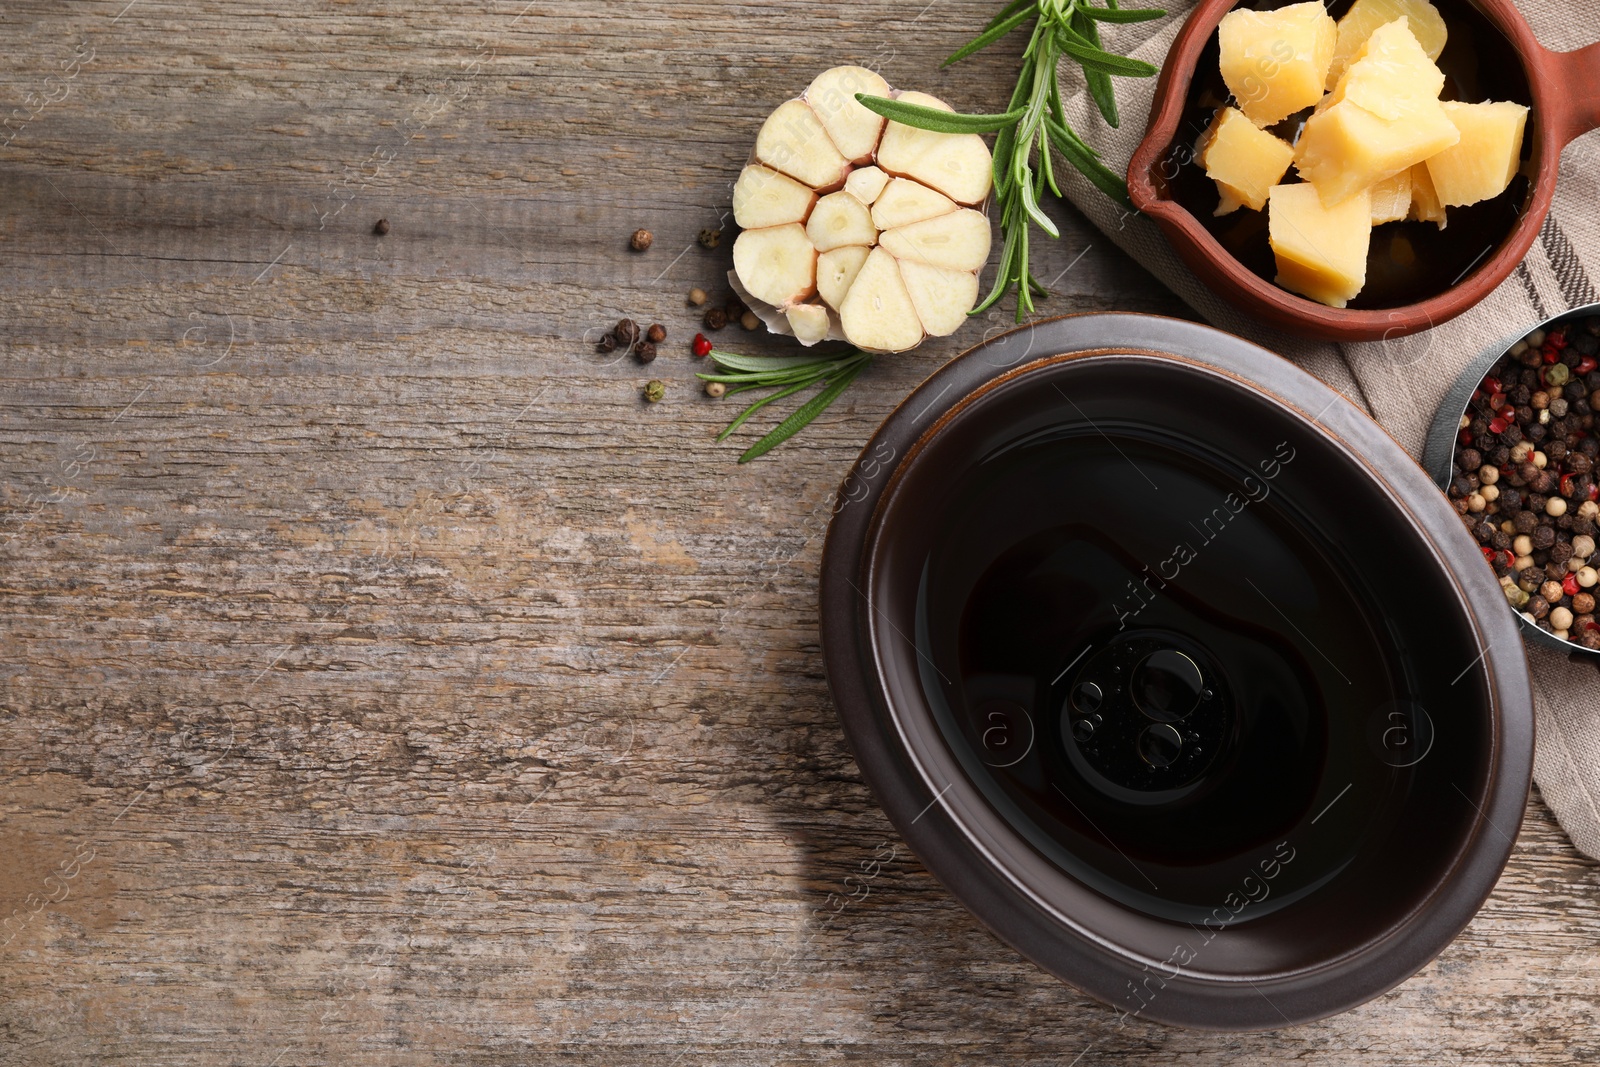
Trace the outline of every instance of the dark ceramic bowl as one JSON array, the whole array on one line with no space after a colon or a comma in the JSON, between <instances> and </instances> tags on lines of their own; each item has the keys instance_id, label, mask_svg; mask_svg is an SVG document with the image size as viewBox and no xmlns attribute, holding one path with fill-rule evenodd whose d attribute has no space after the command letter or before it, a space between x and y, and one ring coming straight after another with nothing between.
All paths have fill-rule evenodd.
<instances>
[{"instance_id":1,"label":"dark ceramic bowl","mask_svg":"<svg viewBox=\"0 0 1600 1067\"><path fill-rule=\"evenodd\" d=\"M1208 1029L1266 1029L1327 1016L1377 996L1423 967L1465 926L1495 884L1517 833L1530 781L1533 729L1527 667L1500 589L1443 497L1389 436L1330 389L1267 351L1204 326L1146 316L1094 315L1053 320L985 342L936 372L887 419L843 484L820 579L822 632L830 685L859 765L893 822L932 872L999 936L1039 965L1128 1016Z\"/></svg>"},{"instance_id":2,"label":"dark ceramic bowl","mask_svg":"<svg viewBox=\"0 0 1600 1067\"><path fill-rule=\"evenodd\" d=\"M1207 285L1253 318L1294 333L1326 339L1368 340L1398 337L1440 325L1481 300L1507 277L1532 246L1552 202L1562 149L1575 138L1600 124L1600 44L1564 54L1542 48L1512 0L1435 0L1452 34L1439 63L1449 78L1445 98L1512 100L1531 107L1523 148L1523 172L1504 195L1483 205L1451 210L1451 225L1442 233L1426 223L1397 223L1385 230L1403 234L1422 262L1438 265L1438 276L1395 280L1383 299L1376 284L1390 266L1375 233L1368 288L1348 309L1331 308L1275 286L1263 213L1241 211L1220 221L1211 217L1217 195L1192 158L1191 147L1214 109L1227 98L1217 70L1217 25L1234 6L1275 9L1296 0L1203 0L1192 11L1163 64L1146 134L1131 159L1127 182L1134 206L1157 223L1176 252ZM1334 0L1328 10L1337 18L1350 6L1350 0ZM1258 232L1236 233L1255 222Z\"/></svg>"},{"instance_id":3,"label":"dark ceramic bowl","mask_svg":"<svg viewBox=\"0 0 1600 1067\"><path fill-rule=\"evenodd\" d=\"M1468 413L1472 395L1487 373L1516 342L1536 330L1600 315L1600 304L1592 304L1566 311L1490 344L1464 370L1440 405L1425 442L1423 465L1440 489L1448 487L1461 418ZM1561 639L1524 619L1519 612L1506 605L1505 610L1516 618L1522 629L1523 636L1532 644L1600 665L1600 652Z\"/></svg>"}]
</instances>

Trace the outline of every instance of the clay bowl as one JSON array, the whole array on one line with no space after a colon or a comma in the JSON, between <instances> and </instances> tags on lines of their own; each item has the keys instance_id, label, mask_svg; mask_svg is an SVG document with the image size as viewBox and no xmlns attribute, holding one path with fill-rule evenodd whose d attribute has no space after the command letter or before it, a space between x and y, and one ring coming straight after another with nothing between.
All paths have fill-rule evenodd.
<instances>
[{"instance_id":1,"label":"clay bowl","mask_svg":"<svg viewBox=\"0 0 1600 1067\"><path fill-rule=\"evenodd\" d=\"M1104 314L1053 320L988 341L942 367L887 419L843 483L825 548L820 584L822 639L830 688L860 768L900 834L948 889L1017 951L1127 1016L1204 1029L1270 1029L1330 1015L1372 998L1413 974L1460 933L1495 884L1518 830L1532 774L1533 720L1526 662L1501 590L1441 493L1385 432L1326 386L1265 350L1206 326L1146 316Z\"/></svg>"},{"instance_id":2,"label":"clay bowl","mask_svg":"<svg viewBox=\"0 0 1600 1067\"><path fill-rule=\"evenodd\" d=\"M1184 262L1223 298L1258 320L1292 333L1331 340L1372 340L1403 336L1439 325L1473 306L1504 280L1529 250L1552 203L1561 152L1576 137L1600 125L1600 44L1564 54L1542 48L1512 0L1434 0L1450 28L1450 40L1438 63L1448 76L1443 98L1513 100L1531 107L1522 172L1505 194L1486 204L1450 210L1451 224L1443 233L1420 221L1390 224L1375 231L1366 290L1346 309L1331 308L1277 287L1265 234L1265 214L1243 210L1219 220L1211 217L1217 195L1193 156L1192 144L1227 93L1217 69L1216 27L1238 0L1201 0L1178 35L1161 72L1148 130L1129 163L1128 184L1133 205L1156 222ZM1426 269L1401 269L1387 244L1401 234ZM1328 8L1336 19L1350 6L1350 0L1338 0ZM1281 0L1246 4L1264 10L1286 5Z\"/></svg>"},{"instance_id":3,"label":"clay bowl","mask_svg":"<svg viewBox=\"0 0 1600 1067\"><path fill-rule=\"evenodd\" d=\"M1472 412L1472 396L1486 375L1516 342L1536 329L1548 330L1555 325L1580 323L1600 314L1600 303L1574 308L1518 331L1515 335L1490 345L1465 368L1439 406L1425 442L1423 465L1440 489L1445 489L1450 482L1458 435L1462 417ZM1568 655L1574 662L1588 662L1600 668L1600 652L1559 638L1525 619L1508 605L1505 610L1518 620L1525 638L1531 644Z\"/></svg>"}]
</instances>

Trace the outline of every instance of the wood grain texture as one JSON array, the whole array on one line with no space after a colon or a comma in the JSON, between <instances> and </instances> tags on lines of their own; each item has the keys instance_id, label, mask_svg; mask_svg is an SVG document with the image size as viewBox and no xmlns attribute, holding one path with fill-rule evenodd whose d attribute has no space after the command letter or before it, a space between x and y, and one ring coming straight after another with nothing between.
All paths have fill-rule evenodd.
<instances>
[{"instance_id":1,"label":"wood grain texture","mask_svg":"<svg viewBox=\"0 0 1600 1067\"><path fill-rule=\"evenodd\" d=\"M717 287L729 254L693 244L721 215L760 118L827 64L852 60L976 110L1000 110L1018 54L1009 44L944 73L936 67L998 5L957 0L929 4L467 3L8 0L0 9L0 116L13 108L0 163L0 753L0 1062L11 1064L523 1064L993 1063L997 1064L1568 1063L1600 1057L1600 881L1535 800L1507 873L1482 914L1437 963L1381 1000L1323 1024L1228 1038L1129 1023L1044 975L984 931L908 854L864 787L833 715L819 659L815 595L826 498L875 425L913 385L984 328L888 360L775 457L742 468L710 437L732 412L691 386L689 286ZM1185 310L1068 208L1050 205L1065 234L1035 257L1058 291L1050 309ZM650 374L582 343L624 313L665 324L671 336ZM668 381L663 404L639 401L648 376ZM647 255L625 249L637 226L656 233ZM776 350L737 330L724 337L753 351ZM829 894L869 887L835 915Z\"/></svg>"}]
</instances>

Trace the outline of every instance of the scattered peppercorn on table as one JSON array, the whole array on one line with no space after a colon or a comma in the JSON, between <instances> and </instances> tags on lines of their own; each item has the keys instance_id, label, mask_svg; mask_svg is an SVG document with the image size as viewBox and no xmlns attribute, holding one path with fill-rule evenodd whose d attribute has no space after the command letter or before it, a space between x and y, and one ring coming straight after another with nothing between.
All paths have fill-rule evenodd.
<instances>
[{"instance_id":1,"label":"scattered peppercorn on table","mask_svg":"<svg viewBox=\"0 0 1600 1067\"><path fill-rule=\"evenodd\" d=\"M0 1062L23 1064L696 1064L1276 1065L1287 1061L1552 1064L1594 1060L1600 997L1600 872L1577 857L1537 798L1500 887L1466 933L1420 975L1353 1014L1279 1033L1220 1037L1127 1020L1048 977L984 930L911 856L862 782L830 706L817 640L816 574L838 483L878 421L943 360L1012 320L1010 299L952 335L876 359L869 374L785 448L740 467L733 460L761 429L715 444L736 399L706 396L692 339L751 354L784 355L795 344L727 318L734 187L764 118L829 65L859 64L970 112L1004 111L1024 41L1012 37L942 73L938 63L1001 9L1001 3L717 5L198 3L3 4L0 272L9 305L0 323L0 752ZM1035 242L1032 269L1054 292L1042 310L1188 313L1072 211L1050 199L1063 239ZM657 353L649 365L599 340L626 317Z\"/></svg>"}]
</instances>

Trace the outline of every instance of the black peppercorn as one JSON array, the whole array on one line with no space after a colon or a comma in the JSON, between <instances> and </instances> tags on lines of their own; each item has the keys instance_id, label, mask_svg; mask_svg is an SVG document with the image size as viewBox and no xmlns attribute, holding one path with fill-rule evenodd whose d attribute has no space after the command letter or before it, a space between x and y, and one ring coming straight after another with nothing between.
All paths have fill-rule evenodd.
<instances>
[{"instance_id":1,"label":"black peppercorn","mask_svg":"<svg viewBox=\"0 0 1600 1067\"><path fill-rule=\"evenodd\" d=\"M1550 549L1555 543L1556 539L1555 532L1551 527L1541 526L1533 531L1531 535L1532 545L1538 550Z\"/></svg>"},{"instance_id":2,"label":"black peppercorn","mask_svg":"<svg viewBox=\"0 0 1600 1067\"><path fill-rule=\"evenodd\" d=\"M1489 454L1489 462L1498 467L1503 466L1509 462L1510 456L1510 449L1505 446L1501 445L1494 448Z\"/></svg>"},{"instance_id":3,"label":"black peppercorn","mask_svg":"<svg viewBox=\"0 0 1600 1067\"><path fill-rule=\"evenodd\" d=\"M373 228L373 233L380 236L387 235L390 231L390 222L385 218L380 218L375 224Z\"/></svg>"},{"instance_id":4,"label":"black peppercorn","mask_svg":"<svg viewBox=\"0 0 1600 1067\"><path fill-rule=\"evenodd\" d=\"M1550 549L1550 562L1564 566L1572 555L1572 547L1570 542L1566 540L1555 540Z\"/></svg>"},{"instance_id":5,"label":"black peppercorn","mask_svg":"<svg viewBox=\"0 0 1600 1067\"><path fill-rule=\"evenodd\" d=\"M1587 454L1579 450L1567 457L1566 465L1569 471L1578 475L1588 474L1593 469L1593 459Z\"/></svg>"},{"instance_id":6,"label":"black peppercorn","mask_svg":"<svg viewBox=\"0 0 1600 1067\"><path fill-rule=\"evenodd\" d=\"M609 352L615 350L618 344L615 334L611 332L606 332L597 343L597 349L602 352Z\"/></svg>"},{"instance_id":7,"label":"black peppercorn","mask_svg":"<svg viewBox=\"0 0 1600 1067\"><path fill-rule=\"evenodd\" d=\"M647 341L643 341L638 343L634 350L635 357L642 363L648 363L653 361L657 355L657 349L654 343Z\"/></svg>"},{"instance_id":8,"label":"black peppercorn","mask_svg":"<svg viewBox=\"0 0 1600 1067\"><path fill-rule=\"evenodd\" d=\"M706 311L703 321L704 328L715 331L722 329L727 325L728 317L724 309L714 307Z\"/></svg>"},{"instance_id":9,"label":"black peppercorn","mask_svg":"<svg viewBox=\"0 0 1600 1067\"><path fill-rule=\"evenodd\" d=\"M1537 517L1532 511L1523 510L1517 512L1513 517L1512 521L1517 532L1523 534L1531 534L1538 524Z\"/></svg>"},{"instance_id":10,"label":"black peppercorn","mask_svg":"<svg viewBox=\"0 0 1600 1067\"><path fill-rule=\"evenodd\" d=\"M1467 472L1476 472L1483 464L1482 454L1476 449L1468 448L1460 451L1457 462L1461 470Z\"/></svg>"},{"instance_id":11,"label":"black peppercorn","mask_svg":"<svg viewBox=\"0 0 1600 1067\"><path fill-rule=\"evenodd\" d=\"M1547 615L1550 609L1550 605L1543 596L1534 593L1530 598L1522 610L1531 615L1536 619L1542 619Z\"/></svg>"},{"instance_id":12,"label":"black peppercorn","mask_svg":"<svg viewBox=\"0 0 1600 1067\"><path fill-rule=\"evenodd\" d=\"M1479 521L1472 529L1471 531L1476 540L1481 544L1487 544L1492 538L1495 532L1495 528L1493 524L1487 521Z\"/></svg>"},{"instance_id":13,"label":"black peppercorn","mask_svg":"<svg viewBox=\"0 0 1600 1067\"><path fill-rule=\"evenodd\" d=\"M1502 488L1498 502L1502 511L1508 513L1515 513L1523 507L1523 494L1516 488Z\"/></svg>"},{"instance_id":14,"label":"black peppercorn","mask_svg":"<svg viewBox=\"0 0 1600 1067\"><path fill-rule=\"evenodd\" d=\"M636 322L628 318L622 318L617 324L613 331L619 345L626 347L632 347L640 338L640 328Z\"/></svg>"},{"instance_id":15,"label":"black peppercorn","mask_svg":"<svg viewBox=\"0 0 1600 1067\"><path fill-rule=\"evenodd\" d=\"M1465 475L1458 475L1452 479L1449 489L1451 495L1459 497L1467 497L1472 491L1472 487L1469 483Z\"/></svg>"},{"instance_id":16,"label":"black peppercorn","mask_svg":"<svg viewBox=\"0 0 1600 1067\"><path fill-rule=\"evenodd\" d=\"M658 344L664 341L667 335L665 329L660 323L650 325L646 333L646 339L651 343Z\"/></svg>"},{"instance_id":17,"label":"black peppercorn","mask_svg":"<svg viewBox=\"0 0 1600 1067\"><path fill-rule=\"evenodd\" d=\"M1492 534L1489 542L1493 548L1500 551L1504 551L1510 549L1513 541L1512 535L1500 529L1495 529Z\"/></svg>"}]
</instances>

